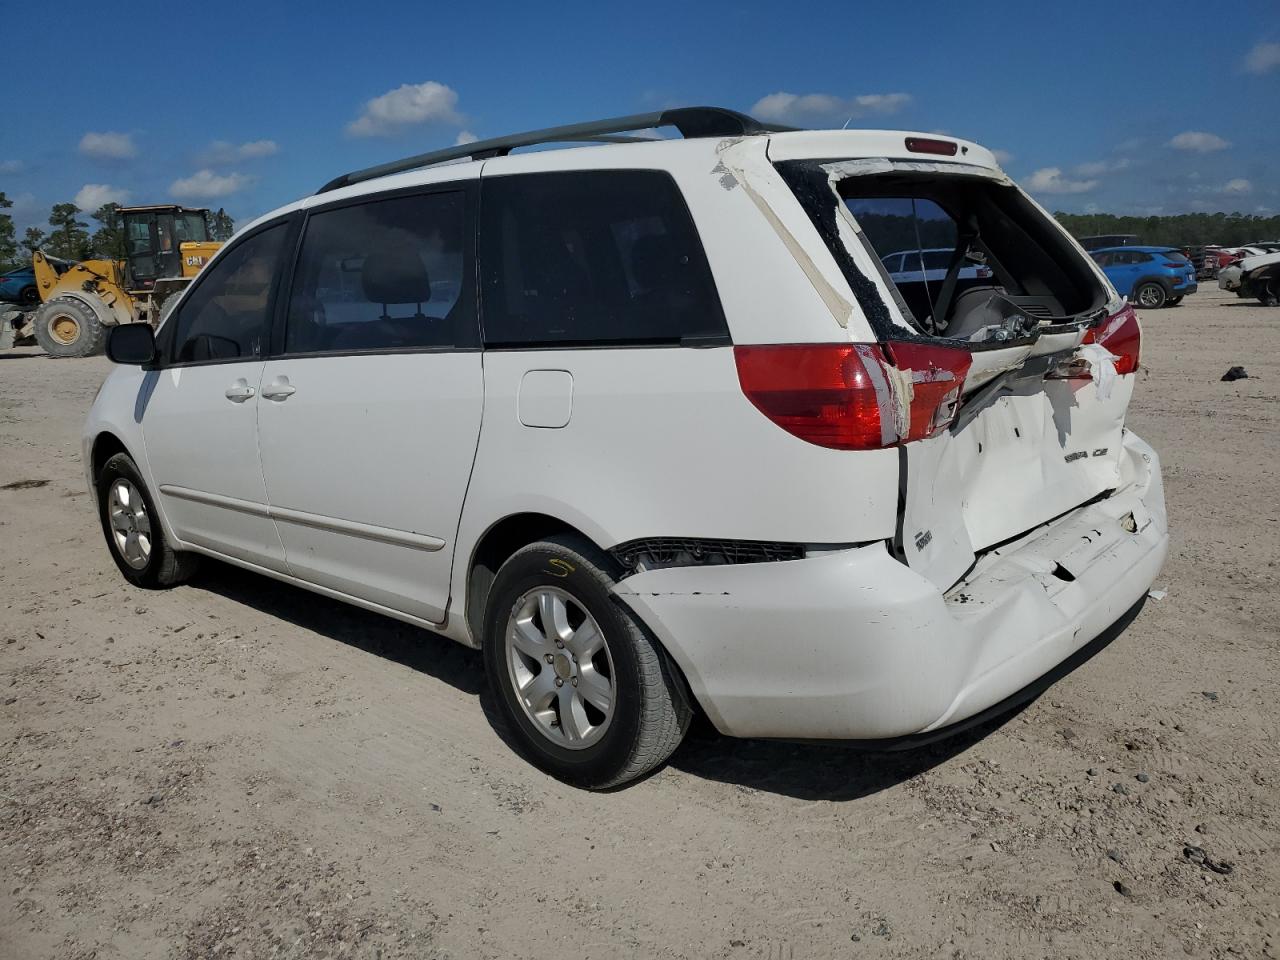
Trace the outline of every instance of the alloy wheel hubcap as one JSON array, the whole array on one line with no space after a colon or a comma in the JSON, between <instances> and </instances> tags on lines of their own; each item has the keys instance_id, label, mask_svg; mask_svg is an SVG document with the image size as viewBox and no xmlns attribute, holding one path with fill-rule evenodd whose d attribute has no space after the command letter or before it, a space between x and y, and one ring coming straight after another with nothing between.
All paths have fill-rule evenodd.
<instances>
[{"instance_id":1,"label":"alloy wheel hubcap","mask_svg":"<svg viewBox=\"0 0 1280 960\"><path fill-rule=\"evenodd\" d=\"M1142 305L1150 307L1155 305L1159 300L1159 295L1158 291L1151 287L1146 287L1140 292L1139 299Z\"/></svg>"},{"instance_id":2,"label":"alloy wheel hubcap","mask_svg":"<svg viewBox=\"0 0 1280 960\"><path fill-rule=\"evenodd\" d=\"M505 649L509 682L526 716L546 738L561 747L581 750L598 742L613 720L616 706L615 674L608 645L600 628L585 607L563 589L542 585L522 595L513 606L505 631Z\"/></svg>"},{"instance_id":3,"label":"alloy wheel hubcap","mask_svg":"<svg viewBox=\"0 0 1280 960\"><path fill-rule=\"evenodd\" d=\"M112 541L118 553L131 568L144 569L149 561L152 547L151 525L145 504L136 486L126 478L117 478L112 484L108 498L108 511Z\"/></svg>"}]
</instances>

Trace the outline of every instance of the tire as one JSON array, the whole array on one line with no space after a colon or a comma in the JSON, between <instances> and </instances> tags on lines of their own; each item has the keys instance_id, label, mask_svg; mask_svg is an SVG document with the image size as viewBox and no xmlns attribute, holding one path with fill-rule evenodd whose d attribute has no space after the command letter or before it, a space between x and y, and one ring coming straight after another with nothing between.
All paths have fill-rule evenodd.
<instances>
[{"instance_id":1,"label":"tire","mask_svg":"<svg viewBox=\"0 0 1280 960\"><path fill-rule=\"evenodd\" d=\"M42 305L36 312L33 320L35 337L40 347L50 356L63 358L91 356L102 351L105 343L105 328L92 308L82 301L71 297L55 297Z\"/></svg>"},{"instance_id":2,"label":"tire","mask_svg":"<svg viewBox=\"0 0 1280 960\"><path fill-rule=\"evenodd\" d=\"M1274 275L1260 281L1260 291L1258 297L1260 303L1264 306L1280 306L1280 275Z\"/></svg>"},{"instance_id":3,"label":"tire","mask_svg":"<svg viewBox=\"0 0 1280 960\"><path fill-rule=\"evenodd\" d=\"M100 520L110 553L124 577L136 586L149 589L169 588L186 581L195 573L200 558L196 555L172 549L166 539L151 497L134 462L128 454L120 453L112 456L103 466L96 480Z\"/></svg>"},{"instance_id":4,"label":"tire","mask_svg":"<svg viewBox=\"0 0 1280 960\"><path fill-rule=\"evenodd\" d=\"M22 289L19 294L19 303L21 306L29 309L39 304L39 295L37 287L32 285Z\"/></svg>"},{"instance_id":5,"label":"tire","mask_svg":"<svg viewBox=\"0 0 1280 960\"><path fill-rule=\"evenodd\" d=\"M488 680L521 752L538 767L561 780L587 789L605 789L639 778L664 762L677 749L693 717L690 701L678 671L641 621L611 593L613 561L580 536L553 536L520 549L499 568L485 606L482 643ZM543 628L545 609L560 630ZM577 657L595 650L581 665Z\"/></svg>"},{"instance_id":6,"label":"tire","mask_svg":"<svg viewBox=\"0 0 1280 960\"><path fill-rule=\"evenodd\" d=\"M1164 286L1158 282L1148 281L1139 285L1135 291L1134 300L1139 307L1147 309L1158 309L1166 305L1168 298L1168 293Z\"/></svg>"},{"instance_id":7,"label":"tire","mask_svg":"<svg viewBox=\"0 0 1280 960\"><path fill-rule=\"evenodd\" d=\"M1167 302L1166 306L1171 307L1176 306L1181 303L1183 299L1183 295L1179 295L1168 298L1170 299Z\"/></svg>"}]
</instances>

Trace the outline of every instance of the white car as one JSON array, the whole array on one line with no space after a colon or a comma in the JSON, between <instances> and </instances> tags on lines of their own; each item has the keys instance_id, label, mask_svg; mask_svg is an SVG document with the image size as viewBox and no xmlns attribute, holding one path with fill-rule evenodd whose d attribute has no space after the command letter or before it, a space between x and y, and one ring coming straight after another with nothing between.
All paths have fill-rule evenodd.
<instances>
[{"instance_id":1,"label":"white car","mask_svg":"<svg viewBox=\"0 0 1280 960\"><path fill-rule=\"evenodd\" d=\"M1256 297L1265 305L1273 306L1280 305L1280 252L1263 252L1249 255L1221 269L1218 275L1218 284L1221 289L1236 292L1239 297Z\"/></svg>"},{"instance_id":2,"label":"white car","mask_svg":"<svg viewBox=\"0 0 1280 960\"><path fill-rule=\"evenodd\" d=\"M892 280L896 283L927 281L931 283L942 283L947 276L954 252L953 248L933 248L929 249L897 251L881 258ZM977 264L966 264L957 269L958 280L976 280L989 278L993 275L989 267Z\"/></svg>"},{"instance_id":3,"label":"white car","mask_svg":"<svg viewBox=\"0 0 1280 960\"><path fill-rule=\"evenodd\" d=\"M470 144L345 176L245 227L200 274L155 334L144 324L113 328L107 350L117 363L89 412L82 453L109 547L124 577L140 587L168 587L189 577L202 554L421 626L480 649L514 741L538 765L569 782L597 789L637 778L672 754L697 709L727 736L906 742L938 736L1009 704L1140 604L1167 554L1166 518L1157 454L1124 425L1139 359L1139 321L1082 249L1000 170L988 149L952 137L885 131L774 131L730 110L690 108ZM926 324L907 306L920 292L893 283L851 210L855 200L893 190L952 210L1002 281L929 303L938 319ZM509 154L513 146L604 136L662 125L676 126L685 138Z\"/></svg>"}]
</instances>

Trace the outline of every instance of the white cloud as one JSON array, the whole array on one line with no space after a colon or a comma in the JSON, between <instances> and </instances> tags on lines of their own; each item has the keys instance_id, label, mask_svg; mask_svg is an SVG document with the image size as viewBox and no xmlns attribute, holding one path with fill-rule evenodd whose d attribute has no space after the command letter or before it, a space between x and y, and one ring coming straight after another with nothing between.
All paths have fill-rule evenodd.
<instances>
[{"instance_id":1,"label":"white cloud","mask_svg":"<svg viewBox=\"0 0 1280 960\"><path fill-rule=\"evenodd\" d=\"M86 132L79 143L79 151L82 155L103 159L127 159L136 156L138 152L130 134L110 131L104 132Z\"/></svg>"},{"instance_id":2,"label":"white cloud","mask_svg":"<svg viewBox=\"0 0 1280 960\"><path fill-rule=\"evenodd\" d=\"M1248 179L1242 178L1233 178L1225 183L1221 188L1222 193L1237 195L1248 193L1252 191L1252 184Z\"/></svg>"},{"instance_id":3,"label":"white cloud","mask_svg":"<svg viewBox=\"0 0 1280 960\"><path fill-rule=\"evenodd\" d=\"M1060 167L1050 167L1037 170L1023 183L1024 187L1034 193L1055 194L1072 194L1088 192L1096 187L1098 183L1097 179L1076 180L1065 177Z\"/></svg>"},{"instance_id":4,"label":"white cloud","mask_svg":"<svg viewBox=\"0 0 1280 960\"><path fill-rule=\"evenodd\" d=\"M1124 157L1114 160L1104 160L1079 164L1072 171L1077 175L1083 177L1096 177L1102 174L1126 169L1130 164L1130 160Z\"/></svg>"},{"instance_id":5,"label":"white cloud","mask_svg":"<svg viewBox=\"0 0 1280 960\"><path fill-rule=\"evenodd\" d=\"M1229 142L1214 134L1200 131L1187 131L1177 135L1170 140L1167 145L1179 150L1206 153L1225 149L1231 146Z\"/></svg>"},{"instance_id":6,"label":"white cloud","mask_svg":"<svg viewBox=\"0 0 1280 960\"><path fill-rule=\"evenodd\" d=\"M391 135L409 126L432 122L462 124L463 118L456 110L458 94L451 88L434 80L415 85L407 84L367 101L359 117L347 125L346 132L353 136L384 136Z\"/></svg>"},{"instance_id":7,"label":"white cloud","mask_svg":"<svg viewBox=\"0 0 1280 960\"><path fill-rule=\"evenodd\" d=\"M1014 155L1009 151L1001 149L993 149L992 152L997 162L1003 167L1014 160Z\"/></svg>"},{"instance_id":8,"label":"white cloud","mask_svg":"<svg viewBox=\"0 0 1280 960\"><path fill-rule=\"evenodd\" d=\"M1246 57L1244 67L1246 72L1254 74L1263 74L1280 67L1280 42L1258 42L1249 52Z\"/></svg>"},{"instance_id":9,"label":"white cloud","mask_svg":"<svg viewBox=\"0 0 1280 960\"><path fill-rule=\"evenodd\" d=\"M77 193L74 198L75 205L85 212L92 213L96 211L105 204L113 202L119 204L127 203L131 192L106 184L87 183Z\"/></svg>"},{"instance_id":10,"label":"white cloud","mask_svg":"<svg viewBox=\"0 0 1280 960\"><path fill-rule=\"evenodd\" d=\"M170 193L177 199L211 199L224 197L242 190L252 182L252 178L239 173L217 174L209 169L202 169L189 177L176 180L170 185Z\"/></svg>"},{"instance_id":11,"label":"white cloud","mask_svg":"<svg viewBox=\"0 0 1280 960\"><path fill-rule=\"evenodd\" d=\"M456 147L477 142L478 138L475 134L468 130L461 130L457 136L455 143Z\"/></svg>"},{"instance_id":12,"label":"white cloud","mask_svg":"<svg viewBox=\"0 0 1280 960\"><path fill-rule=\"evenodd\" d=\"M24 165L22 161L18 160L9 160L0 162L0 175L12 175L21 174L24 170Z\"/></svg>"},{"instance_id":13,"label":"white cloud","mask_svg":"<svg viewBox=\"0 0 1280 960\"><path fill-rule=\"evenodd\" d=\"M776 92L763 97L752 106L750 113L762 120L797 123L810 122L829 122L834 123L875 114L884 115L895 113L911 102L911 96L905 93L867 94L847 98L821 93L800 95L784 92Z\"/></svg>"},{"instance_id":14,"label":"white cloud","mask_svg":"<svg viewBox=\"0 0 1280 960\"><path fill-rule=\"evenodd\" d=\"M241 160L256 159L274 155L279 152L279 145L274 140L264 139L237 144L220 140L214 141L200 155L200 162L214 166L233 164Z\"/></svg>"}]
</instances>

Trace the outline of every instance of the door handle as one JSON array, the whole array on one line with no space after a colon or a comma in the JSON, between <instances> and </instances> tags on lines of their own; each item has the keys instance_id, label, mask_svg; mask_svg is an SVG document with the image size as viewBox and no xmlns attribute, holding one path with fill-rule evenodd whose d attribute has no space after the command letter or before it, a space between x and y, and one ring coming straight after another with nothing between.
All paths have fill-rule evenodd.
<instances>
[{"instance_id":1,"label":"door handle","mask_svg":"<svg viewBox=\"0 0 1280 960\"><path fill-rule=\"evenodd\" d=\"M242 403L253 397L256 392L254 388L248 385L247 381L242 378L237 380L226 390L224 394L227 399L237 403Z\"/></svg>"},{"instance_id":2,"label":"door handle","mask_svg":"<svg viewBox=\"0 0 1280 960\"><path fill-rule=\"evenodd\" d=\"M286 376L281 376L262 389L262 397L276 401L283 401L296 392L296 389L290 383Z\"/></svg>"}]
</instances>

